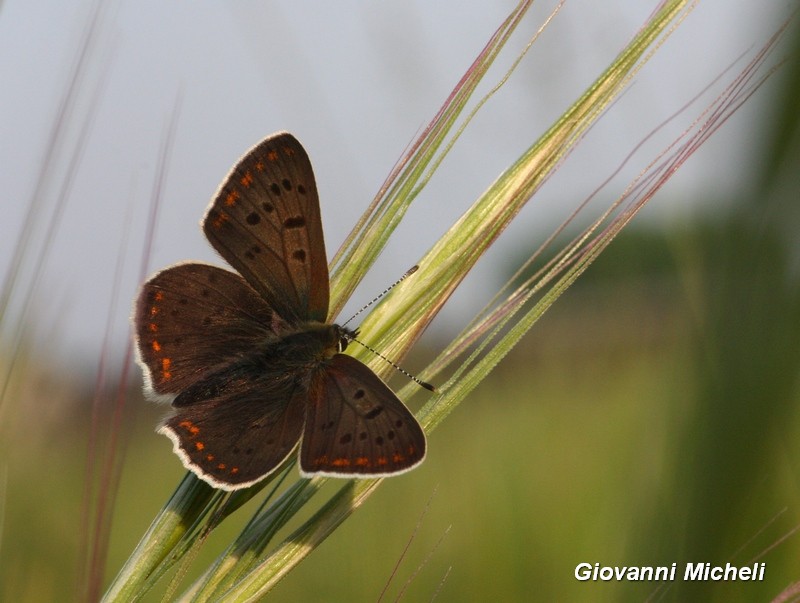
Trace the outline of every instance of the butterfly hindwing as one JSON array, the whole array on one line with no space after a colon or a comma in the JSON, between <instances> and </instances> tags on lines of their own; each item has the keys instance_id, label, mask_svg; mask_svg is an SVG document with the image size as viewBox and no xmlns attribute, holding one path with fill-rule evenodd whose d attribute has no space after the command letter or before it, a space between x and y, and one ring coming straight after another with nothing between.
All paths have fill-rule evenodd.
<instances>
[{"instance_id":1,"label":"butterfly hindwing","mask_svg":"<svg viewBox=\"0 0 800 603\"><path fill-rule=\"evenodd\" d=\"M305 390L292 379L274 379L267 375L255 373L245 366L225 370L228 374L216 376L214 389L202 391L207 396L189 400L183 399L176 412L163 423L159 430L173 441L173 448L187 468L215 487L227 490L234 490L251 485L273 472L294 450L301 435L306 401ZM189 389L177 398L198 396L204 388L199 384L195 388Z\"/></svg>"},{"instance_id":2,"label":"butterfly hindwing","mask_svg":"<svg viewBox=\"0 0 800 603\"><path fill-rule=\"evenodd\" d=\"M407 471L423 461L427 444L423 430L412 414L389 388L366 365L347 355L336 354L311 376L309 385L305 427L300 452L300 471L307 476L316 474L360 477L389 475Z\"/></svg>"},{"instance_id":3,"label":"butterfly hindwing","mask_svg":"<svg viewBox=\"0 0 800 603\"><path fill-rule=\"evenodd\" d=\"M185 263L168 268L158 273L144 284L137 300L134 317L138 358L143 367L148 389L156 396L171 398L200 380L218 371L243 354L249 353L265 341L275 340L288 329L287 325L239 275L213 266L197 263Z\"/></svg>"},{"instance_id":4,"label":"butterfly hindwing","mask_svg":"<svg viewBox=\"0 0 800 603\"><path fill-rule=\"evenodd\" d=\"M213 246L283 318L293 323L304 320L326 321L329 301L329 278L316 185L310 161L301 144L290 134L284 132L270 136L247 152L231 171L216 194L203 222L204 232Z\"/></svg>"}]
</instances>

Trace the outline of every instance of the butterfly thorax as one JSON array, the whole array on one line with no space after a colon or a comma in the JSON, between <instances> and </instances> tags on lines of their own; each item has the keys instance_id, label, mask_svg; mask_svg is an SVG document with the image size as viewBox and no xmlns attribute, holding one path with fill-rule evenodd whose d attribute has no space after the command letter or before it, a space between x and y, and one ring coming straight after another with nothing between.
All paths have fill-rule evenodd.
<instances>
[{"instance_id":1,"label":"butterfly thorax","mask_svg":"<svg viewBox=\"0 0 800 603\"><path fill-rule=\"evenodd\" d=\"M335 324L328 324L315 321L308 321L298 325L295 331L284 336L272 346L271 352L276 353L289 363L294 360L307 362L311 359L316 362L322 362L345 350L349 342L356 336L355 332Z\"/></svg>"}]
</instances>

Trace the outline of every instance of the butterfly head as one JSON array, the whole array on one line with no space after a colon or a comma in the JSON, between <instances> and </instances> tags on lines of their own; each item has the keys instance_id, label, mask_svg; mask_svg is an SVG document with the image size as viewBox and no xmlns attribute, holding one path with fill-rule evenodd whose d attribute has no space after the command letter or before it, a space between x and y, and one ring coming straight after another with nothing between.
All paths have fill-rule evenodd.
<instances>
[{"instance_id":1,"label":"butterfly head","mask_svg":"<svg viewBox=\"0 0 800 603\"><path fill-rule=\"evenodd\" d=\"M345 351L350 342L354 341L358 334L358 330L351 330L339 325L333 325L338 341L337 346L338 352L341 353Z\"/></svg>"}]
</instances>

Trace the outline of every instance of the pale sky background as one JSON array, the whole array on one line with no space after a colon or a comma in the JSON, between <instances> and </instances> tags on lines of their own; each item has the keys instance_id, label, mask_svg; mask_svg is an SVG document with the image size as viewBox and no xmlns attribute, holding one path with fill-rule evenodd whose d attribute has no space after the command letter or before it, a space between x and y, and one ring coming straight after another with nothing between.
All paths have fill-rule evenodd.
<instances>
[{"instance_id":1,"label":"pale sky background","mask_svg":"<svg viewBox=\"0 0 800 603\"><path fill-rule=\"evenodd\" d=\"M188 258L219 263L197 225L220 181L242 153L267 134L290 129L307 148L317 175L328 254L332 255L408 143L438 110L448 93L515 3L404 0L317 2L120 0L107 3L80 82L77 104L67 119L66 138L50 169L39 223L15 288L7 328L17 322L47 220L64 181L80 129L88 118L90 126L58 230L51 242L29 317L41 351L92 367L110 319L114 355L121 355L128 337L131 305L139 284L139 264L159 147L180 89L183 98L148 272ZM530 145L597 76L636 31L656 2L571 0L524 61L508 85L487 105L413 208L344 314L366 302L414 263L511 161ZM477 310L499 283L498 266L522 246L537 244L552 221L568 212L612 172L637 143L730 65L739 55L763 44L792 6L791 2L704 0L564 166L529 205L438 318L432 329L456 329ZM0 188L3 192L0 226L0 270L4 277L40 171L51 130L93 8L93 2L5 0L0 7ZM746 182L761 144L759 119L774 88L768 86L685 165L642 216L646 220L679 220L701 209L706 199L732 197ZM605 196L607 202L712 99L707 95L641 153ZM538 1L488 81L495 82L556 2ZM112 306L111 291L119 260L123 262L118 303ZM744 66L738 62L728 79Z\"/></svg>"}]
</instances>

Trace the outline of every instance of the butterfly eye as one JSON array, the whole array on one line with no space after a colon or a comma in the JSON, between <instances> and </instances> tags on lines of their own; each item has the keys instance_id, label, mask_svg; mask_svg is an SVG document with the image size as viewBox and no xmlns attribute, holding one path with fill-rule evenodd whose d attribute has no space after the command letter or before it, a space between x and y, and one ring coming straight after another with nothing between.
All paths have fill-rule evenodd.
<instances>
[{"instance_id":1,"label":"butterfly eye","mask_svg":"<svg viewBox=\"0 0 800 603\"><path fill-rule=\"evenodd\" d=\"M347 347L350 340L346 337L344 336L339 339L338 348L338 350L340 353L345 351Z\"/></svg>"}]
</instances>

